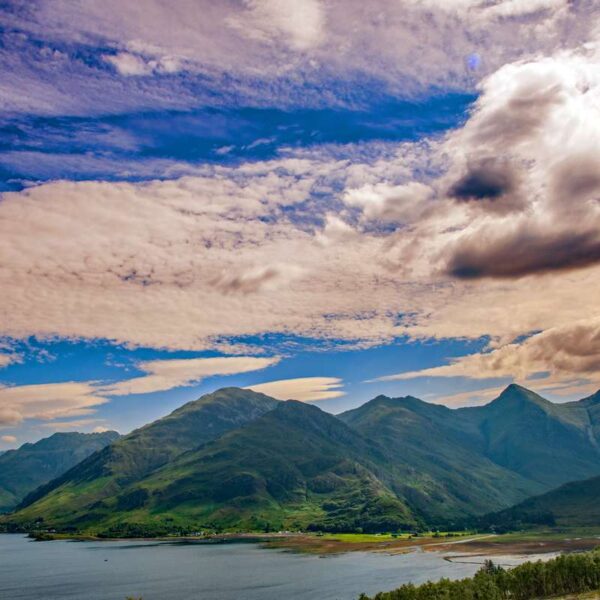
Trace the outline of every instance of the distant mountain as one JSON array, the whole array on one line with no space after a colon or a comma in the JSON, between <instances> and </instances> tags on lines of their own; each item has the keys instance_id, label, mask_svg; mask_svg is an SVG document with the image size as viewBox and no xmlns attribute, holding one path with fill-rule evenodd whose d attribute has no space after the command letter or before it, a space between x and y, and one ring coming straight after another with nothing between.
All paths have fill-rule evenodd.
<instances>
[{"instance_id":1,"label":"distant mountain","mask_svg":"<svg viewBox=\"0 0 600 600\"><path fill-rule=\"evenodd\" d=\"M519 386L511 385L495 400L486 406L453 410L410 397L394 399L380 396L358 408L335 417L312 406L292 401L283 403L246 389L228 388L208 395L135 432L95 454L26 498L11 521L30 524L40 519L53 526L114 535L142 535L176 530L304 528L375 531L460 523L473 516L497 511L573 479L600 475L598 437L600 426L599 394L578 402L556 405Z\"/></svg>"},{"instance_id":2,"label":"distant mountain","mask_svg":"<svg viewBox=\"0 0 600 600\"><path fill-rule=\"evenodd\" d=\"M44 513L66 517L64 499L65 493L70 499L68 511L74 514L105 498L117 495L130 484L139 480L171 460L257 418L275 407L279 402L262 394L236 388L225 388L186 404L167 416L141 428L122 438L116 443L97 452L63 475L37 490L24 499L22 506L27 506L44 497Z\"/></svg>"},{"instance_id":3,"label":"distant mountain","mask_svg":"<svg viewBox=\"0 0 600 600\"><path fill-rule=\"evenodd\" d=\"M569 481L591 477L600 473L600 394L581 401L562 404L552 403L531 391L514 384L507 387L497 399L486 406L458 409L458 416L475 427L478 432L482 453L496 463L532 481L539 483L547 490Z\"/></svg>"},{"instance_id":4,"label":"distant mountain","mask_svg":"<svg viewBox=\"0 0 600 600\"><path fill-rule=\"evenodd\" d=\"M4 452L0 455L0 512L8 512L13 509L22 501L25 496L40 486L61 475L96 451L101 449L119 438L119 434L113 431L87 434L79 433L58 433L34 443L26 443L18 449Z\"/></svg>"},{"instance_id":5,"label":"distant mountain","mask_svg":"<svg viewBox=\"0 0 600 600\"><path fill-rule=\"evenodd\" d=\"M483 517L480 523L486 527L492 527L500 531L543 525L566 527L598 527L600 523L600 476L586 480L568 483L542 495L530 498L508 509Z\"/></svg>"},{"instance_id":6,"label":"distant mountain","mask_svg":"<svg viewBox=\"0 0 600 600\"><path fill-rule=\"evenodd\" d=\"M407 466L406 479L417 484L412 496L412 501L431 517L435 515L437 520L447 520L474 513L489 511L491 506L499 508L545 489L542 485L494 462L487 454L486 442L475 419L465 418L465 413L439 405L429 404L412 397L394 399L380 396L357 409L341 414L339 418L368 438L378 441L393 456L394 460Z\"/></svg>"}]
</instances>

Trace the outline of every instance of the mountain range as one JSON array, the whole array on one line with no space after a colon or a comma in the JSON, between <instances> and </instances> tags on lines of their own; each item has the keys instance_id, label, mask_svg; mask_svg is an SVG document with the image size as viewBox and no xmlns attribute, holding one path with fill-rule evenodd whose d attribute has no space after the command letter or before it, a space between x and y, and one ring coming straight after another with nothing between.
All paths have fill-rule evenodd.
<instances>
[{"instance_id":1,"label":"mountain range","mask_svg":"<svg viewBox=\"0 0 600 600\"><path fill-rule=\"evenodd\" d=\"M42 485L59 476L95 452L105 447L119 438L119 433L112 431L87 434L79 433L56 433L35 443L27 443L15 450L10 450L0 454L0 513L12 511L23 499L26 495Z\"/></svg>"},{"instance_id":2,"label":"mountain range","mask_svg":"<svg viewBox=\"0 0 600 600\"><path fill-rule=\"evenodd\" d=\"M99 450L66 472L28 495L4 522L31 528L41 523L57 529L113 536L159 534L173 531L307 529L335 531L373 531L408 530L461 523L474 516L494 513L571 481L600 476L600 393L575 403L555 404L520 386L510 385L489 405L457 409L427 403L412 397L394 398L380 396L351 411L334 416L308 404L293 401L281 402L246 389L226 388L203 397Z\"/></svg>"}]
</instances>

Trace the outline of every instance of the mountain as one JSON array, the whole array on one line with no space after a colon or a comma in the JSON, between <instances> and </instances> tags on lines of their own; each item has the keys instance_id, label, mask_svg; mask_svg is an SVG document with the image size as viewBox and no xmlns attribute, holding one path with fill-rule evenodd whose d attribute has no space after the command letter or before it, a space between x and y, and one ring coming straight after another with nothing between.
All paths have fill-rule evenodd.
<instances>
[{"instance_id":1,"label":"mountain","mask_svg":"<svg viewBox=\"0 0 600 600\"><path fill-rule=\"evenodd\" d=\"M63 513L65 497L69 498L69 511L75 512L107 497L118 495L121 490L187 451L198 447L262 415L275 407L278 401L253 391L234 388L225 388L188 403L168 415L125 436L115 443L94 454L60 477L41 487L24 499L21 506L27 506L43 498L44 510L52 514Z\"/></svg>"},{"instance_id":2,"label":"mountain","mask_svg":"<svg viewBox=\"0 0 600 600\"><path fill-rule=\"evenodd\" d=\"M288 528L377 531L462 523L474 516L500 510L576 478L600 476L598 434L600 427L599 394L578 402L557 405L520 386L510 385L488 406L456 409L429 404L412 397L398 398L377 397L359 408L334 417L312 406L292 401L280 402L249 390L227 388L208 395L135 432L95 454L26 498L10 521L30 526L38 520L57 528L116 535L151 535L163 532L205 529L260 530Z\"/></svg>"},{"instance_id":3,"label":"mountain","mask_svg":"<svg viewBox=\"0 0 600 600\"><path fill-rule=\"evenodd\" d=\"M581 401L562 404L552 403L531 391L514 384L507 387L496 400L485 406L459 409L456 413L458 417L476 428L481 452L495 463L539 484L548 490L568 481L587 478L600 474L600 396L596 395Z\"/></svg>"},{"instance_id":4,"label":"mountain","mask_svg":"<svg viewBox=\"0 0 600 600\"><path fill-rule=\"evenodd\" d=\"M542 495L530 498L508 509L485 516L482 520L483 527L491 527L500 530L510 530L518 528L542 525L548 525L564 527L598 527L600 523L600 476L590 479L568 483Z\"/></svg>"},{"instance_id":5,"label":"mountain","mask_svg":"<svg viewBox=\"0 0 600 600\"><path fill-rule=\"evenodd\" d=\"M453 519L463 514L488 512L492 506L498 509L542 490L541 485L496 463L486 455L484 439L474 420L464 417L464 413L439 405L429 404L412 397L390 398L380 396L360 407L342 414L338 417L367 438L378 440L398 461L411 466L406 478L419 483L418 488L429 489L428 496L436 499L440 518ZM415 494L414 503L419 500ZM426 511L431 515L432 509Z\"/></svg>"},{"instance_id":6,"label":"mountain","mask_svg":"<svg viewBox=\"0 0 600 600\"><path fill-rule=\"evenodd\" d=\"M380 396L358 408L341 414L339 418L368 438L378 441L399 460L413 468L412 479L430 482L430 494L436 495L441 508L446 508L446 517L451 520L458 507L463 514L480 514L508 506L572 480L600 475L600 393L578 402L555 404L520 386L511 384L496 399L484 406L455 409L427 403L413 397L391 398Z\"/></svg>"},{"instance_id":7,"label":"mountain","mask_svg":"<svg viewBox=\"0 0 600 600\"><path fill-rule=\"evenodd\" d=\"M86 530L109 531L111 535L151 530L225 528L245 530L295 528L308 528L354 530L357 526L373 531L416 527L417 520L404 500L393 491L393 467L377 445L366 440L339 420L315 407L295 401L288 401L246 425L224 435L215 441L183 454L146 477L125 488L117 495L100 502L95 497L75 508L69 503L67 517L60 502L54 511L48 511L46 498L20 512L19 517L33 520L39 516L59 527L74 523Z\"/></svg>"},{"instance_id":8,"label":"mountain","mask_svg":"<svg viewBox=\"0 0 600 600\"><path fill-rule=\"evenodd\" d=\"M58 433L34 443L26 443L18 449L6 451L0 455L0 512L8 512L16 507L24 497L38 487L61 475L93 453L103 448L120 437L114 430L102 433Z\"/></svg>"}]
</instances>

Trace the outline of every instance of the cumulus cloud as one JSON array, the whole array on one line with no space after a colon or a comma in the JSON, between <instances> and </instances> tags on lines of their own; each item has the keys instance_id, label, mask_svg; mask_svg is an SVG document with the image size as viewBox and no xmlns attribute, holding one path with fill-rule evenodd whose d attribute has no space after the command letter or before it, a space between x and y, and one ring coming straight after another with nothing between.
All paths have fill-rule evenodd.
<instances>
[{"instance_id":1,"label":"cumulus cloud","mask_svg":"<svg viewBox=\"0 0 600 600\"><path fill-rule=\"evenodd\" d=\"M346 393L342 390L343 382L341 379L332 377L305 377L284 380L280 380L249 386L249 388L256 392L262 393L280 400L287 400L292 399L307 402L337 398L342 396Z\"/></svg>"},{"instance_id":2,"label":"cumulus cloud","mask_svg":"<svg viewBox=\"0 0 600 600\"><path fill-rule=\"evenodd\" d=\"M449 196L459 202L468 203L473 221L450 241L445 251L448 273L459 278L501 277L510 278L551 271L576 269L600 262L600 156L596 142L600 137L600 80L596 66L596 50L591 54L566 52L553 57L504 67L484 82L483 93L471 118L463 129L450 137L446 147L455 153L456 158L446 178L457 178L449 187Z\"/></svg>"},{"instance_id":3,"label":"cumulus cloud","mask_svg":"<svg viewBox=\"0 0 600 600\"><path fill-rule=\"evenodd\" d=\"M571 389L574 382L584 380L585 389L593 389L594 385L600 385L600 319L596 318L589 321L572 323L561 327L552 328L530 336L523 341L504 345L487 352L473 354L457 358L447 365L381 377L375 381L409 380L419 377L465 377L471 379L490 379L502 377L510 377L523 382L534 381L548 389L561 388L560 382L568 382ZM464 399L461 395L456 398Z\"/></svg>"},{"instance_id":4,"label":"cumulus cloud","mask_svg":"<svg viewBox=\"0 0 600 600\"><path fill-rule=\"evenodd\" d=\"M132 394L143 394L168 390L179 387L197 384L207 377L218 375L229 375L249 372L266 368L275 364L280 360L276 357L272 358L242 357L225 357L186 359L172 359L141 362L136 365L138 369L146 373L146 375L99 387L101 393L112 396L120 396Z\"/></svg>"},{"instance_id":5,"label":"cumulus cloud","mask_svg":"<svg viewBox=\"0 0 600 600\"><path fill-rule=\"evenodd\" d=\"M400 223L413 222L424 212L427 200L433 195L430 187L420 182L411 182L396 186L386 182L380 182L375 184L367 184L358 188L352 188L347 190L344 197L344 201L347 205L360 208L365 219Z\"/></svg>"}]
</instances>

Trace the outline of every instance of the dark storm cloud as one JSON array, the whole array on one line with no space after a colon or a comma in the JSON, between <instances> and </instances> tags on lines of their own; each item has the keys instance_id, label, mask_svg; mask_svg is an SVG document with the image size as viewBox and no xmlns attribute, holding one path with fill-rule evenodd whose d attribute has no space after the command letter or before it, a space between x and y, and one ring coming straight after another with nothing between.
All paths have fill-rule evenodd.
<instances>
[{"instance_id":1,"label":"dark storm cloud","mask_svg":"<svg viewBox=\"0 0 600 600\"><path fill-rule=\"evenodd\" d=\"M482 231L477 237L470 238L461 243L448 262L447 271L450 275L459 279L507 278L516 278L536 274L587 267L600 262L600 231L593 229L584 232L566 231L556 233L540 231L530 232L526 226L511 234L495 239L487 239Z\"/></svg>"},{"instance_id":2,"label":"dark storm cloud","mask_svg":"<svg viewBox=\"0 0 600 600\"><path fill-rule=\"evenodd\" d=\"M513 190L515 186L515 176L508 166L490 159L468 167L466 173L452 185L449 191L449 196L460 201L468 201L497 200Z\"/></svg>"}]
</instances>

